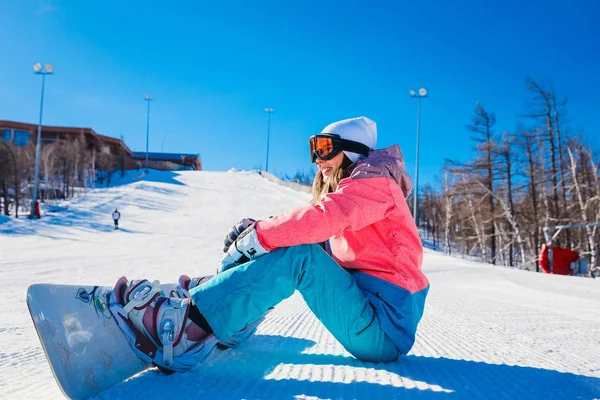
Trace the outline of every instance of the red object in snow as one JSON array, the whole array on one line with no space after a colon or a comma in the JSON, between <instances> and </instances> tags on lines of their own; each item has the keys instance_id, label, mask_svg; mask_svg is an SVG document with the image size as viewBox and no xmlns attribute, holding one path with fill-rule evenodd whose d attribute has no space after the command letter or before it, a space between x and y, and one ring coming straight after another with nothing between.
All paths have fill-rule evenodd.
<instances>
[{"instance_id":1,"label":"red object in snow","mask_svg":"<svg viewBox=\"0 0 600 400\"><path fill-rule=\"evenodd\" d=\"M546 244L543 244L540 252L539 261L540 266L545 273L550 273L562 275L572 275L572 271L570 267L571 262L577 261L580 257L576 252L570 249L557 247L552 247L552 256L553 260L552 267L552 272L550 271L550 267L548 255L548 248Z\"/></svg>"},{"instance_id":2,"label":"red object in snow","mask_svg":"<svg viewBox=\"0 0 600 400\"><path fill-rule=\"evenodd\" d=\"M41 218L40 203L38 199L35 204L34 214L38 219Z\"/></svg>"}]
</instances>

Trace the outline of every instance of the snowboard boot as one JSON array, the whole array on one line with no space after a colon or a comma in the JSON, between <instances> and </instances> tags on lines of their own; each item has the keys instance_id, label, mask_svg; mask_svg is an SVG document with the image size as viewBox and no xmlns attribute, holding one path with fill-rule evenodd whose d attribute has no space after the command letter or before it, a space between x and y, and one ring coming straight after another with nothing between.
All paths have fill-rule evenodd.
<instances>
[{"instance_id":1,"label":"snowboard boot","mask_svg":"<svg viewBox=\"0 0 600 400\"><path fill-rule=\"evenodd\" d=\"M153 364L166 372L184 371L190 369L207 357L216 346L216 340L209 326L205 325L206 329L201 327L190 318L190 311L200 315L191 298L167 297L159 285L159 281L137 280L129 281L123 276L116 284L110 298L110 309L129 341L130 345L134 351L142 360Z\"/></svg>"},{"instance_id":2,"label":"snowboard boot","mask_svg":"<svg viewBox=\"0 0 600 400\"><path fill-rule=\"evenodd\" d=\"M186 275L181 275L178 280L177 286L172 289L170 293L170 297L187 298L191 298L189 291L194 288L200 285L200 284L209 280L214 276L212 275L201 277L191 278Z\"/></svg>"}]
</instances>

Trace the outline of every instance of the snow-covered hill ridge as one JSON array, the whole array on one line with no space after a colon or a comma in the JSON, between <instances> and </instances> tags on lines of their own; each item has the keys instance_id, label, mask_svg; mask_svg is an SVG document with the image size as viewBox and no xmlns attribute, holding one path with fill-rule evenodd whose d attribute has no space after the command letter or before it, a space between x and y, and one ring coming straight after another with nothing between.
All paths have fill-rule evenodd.
<instances>
[{"instance_id":1,"label":"snow-covered hill ridge","mask_svg":"<svg viewBox=\"0 0 600 400\"><path fill-rule=\"evenodd\" d=\"M242 347L215 353L206 363L187 373L164 376L151 370L98 396L105 399L170 398L233 398L290 399L296 398L419 399L587 399L600 398L600 284L598 280L537 274L465 261L427 250L423 267L431 282L431 290L413 351L392 364L363 363L350 357L314 317L298 294L280 304L260 327L256 336ZM0 288L4 301L0 302L0 398L63 398L49 369L25 305L25 289L33 282L112 285L122 274L132 278L146 277L172 283L182 273L197 275L214 274L224 235L234 221L246 216L262 218L308 203L311 195L283 187L252 172L194 172L172 173L155 171L109 189L94 189L84 196L65 203L39 221L0 219ZM111 214L116 207L121 213L120 231L113 230Z\"/></svg>"}]
</instances>

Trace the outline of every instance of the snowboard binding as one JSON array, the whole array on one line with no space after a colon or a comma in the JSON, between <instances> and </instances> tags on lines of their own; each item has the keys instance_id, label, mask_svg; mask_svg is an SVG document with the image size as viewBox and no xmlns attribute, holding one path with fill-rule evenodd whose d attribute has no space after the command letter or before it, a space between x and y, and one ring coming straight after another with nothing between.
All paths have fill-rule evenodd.
<instances>
[{"instance_id":1,"label":"snowboard binding","mask_svg":"<svg viewBox=\"0 0 600 400\"><path fill-rule=\"evenodd\" d=\"M168 297L161 289L158 281L150 282L146 279L129 281L123 277L118 280L110 296L109 308L117 323L127 338L130 346L136 355L144 362L153 364L165 372L169 373L188 370L207 358L217 345L217 341L213 334L205 331L191 320L188 315L193 304L188 292L189 284L183 291L180 283L171 293L179 293L182 297Z\"/></svg>"}]
</instances>

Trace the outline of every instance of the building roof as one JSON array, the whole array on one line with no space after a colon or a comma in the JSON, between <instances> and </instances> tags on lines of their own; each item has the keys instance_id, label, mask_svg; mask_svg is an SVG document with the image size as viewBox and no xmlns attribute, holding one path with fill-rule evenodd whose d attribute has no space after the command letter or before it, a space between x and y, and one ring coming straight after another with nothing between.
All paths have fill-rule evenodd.
<instances>
[{"instance_id":1,"label":"building roof","mask_svg":"<svg viewBox=\"0 0 600 400\"><path fill-rule=\"evenodd\" d=\"M42 125L42 131L50 132L71 133L89 133L93 135L98 135L92 128L84 127L66 127L58 126ZM17 129L37 129L38 125L36 124L14 121L0 120L0 125L4 126L8 128Z\"/></svg>"},{"instance_id":2,"label":"building roof","mask_svg":"<svg viewBox=\"0 0 600 400\"><path fill-rule=\"evenodd\" d=\"M102 138L103 141L107 143L111 143L117 145L122 145L126 152L126 153L131 154L133 153L125 143L124 141L118 138L114 138L109 136L107 136L100 134L95 134L99 137Z\"/></svg>"},{"instance_id":3,"label":"building roof","mask_svg":"<svg viewBox=\"0 0 600 400\"><path fill-rule=\"evenodd\" d=\"M110 143L116 145L121 145L125 149L126 153L131 154L132 152L126 144L121 139L103 135L96 132L91 128L83 127L68 127L58 126L42 125L42 134L47 133L72 134L85 134L90 135L96 140L100 142ZM3 127L13 129L20 129L33 131L37 130L38 125L36 124L26 123L14 121L0 120L0 126Z\"/></svg>"},{"instance_id":4,"label":"building roof","mask_svg":"<svg viewBox=\"0 0 600 400\"><path fill-rule=\"evenodd\" d=\"M181 162L183 158L199 159L199 154L174 153L162 153L148 152L148 158L153 160L168 161L177 161ZM132 158L141 159L146 159L146 152L132 152Z\"/></svg>"}]
</instances>

